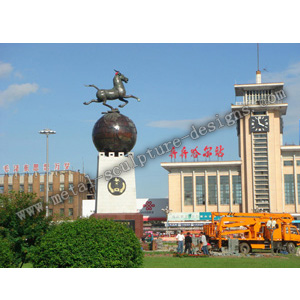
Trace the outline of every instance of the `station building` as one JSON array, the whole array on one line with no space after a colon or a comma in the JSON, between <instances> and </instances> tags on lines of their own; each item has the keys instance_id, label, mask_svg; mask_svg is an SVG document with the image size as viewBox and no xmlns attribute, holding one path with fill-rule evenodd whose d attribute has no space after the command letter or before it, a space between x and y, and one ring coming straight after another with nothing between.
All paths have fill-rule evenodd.
<instances>
[{"instance_id":1,"label":"station building","mask_svg":"<svg viewBox=\"0 0 300 300\"><path fill-rule=\"evenodd\" d=\"M49 190L48 194L49 200L49 215L53 215L57 219L63 217L67 217L74 220L82 215L82 200L88 198L91 191L89 187L89 182L84 174L83 174L78 171L65 170L63 171L53 171L49 172ZM35 173L21 173L7 174L0 176L0 193L7 193L11 191L31 192L36 194L39 199L44 203L46 199L46 173L33 172ZM83 187L80 189L77 187ZM84 185L86 189L83 188Z\"/></svg>"},{"instance_id":2,"label":"station building","mask_svg":"<svg viewBox=\"0 0 300 300\"><path fill-rule=\"evenodd\" d=\"M288 105L285 100L284 82L270 83L261 83L261 71L256 71L256 83L250 84L234 84L235 96L240 100L231 106L231 112L236 121L240 160L230 161L178 162L161 163L162 167L168 171L169 199L169 208L172 213L237 212L256 212L260 211L276 213L286 212L295 214L300 213L300 145L283 145L282 139L283 131L283 123L282 116L286 115Z\"/></svg>"}]
</instances>

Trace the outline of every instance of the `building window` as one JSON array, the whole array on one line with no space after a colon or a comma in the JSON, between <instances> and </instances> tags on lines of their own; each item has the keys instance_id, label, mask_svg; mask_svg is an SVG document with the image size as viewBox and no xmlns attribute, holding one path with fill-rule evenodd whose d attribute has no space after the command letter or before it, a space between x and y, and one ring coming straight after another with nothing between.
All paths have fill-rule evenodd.
<instances>
[{"instance_id":1,"label":"building window","mask_svg":"<svg viewBox=\"0 0 300 300\"><path fill-rule=\"evenodd\" d=\"M293 166L293 161L284 161L284 166Z\"/></svg>"},{"instance_id":2,"label":"building window","mask_svg":"<svg viewBox=\"0 0 300 300\"><path fill-rule=\"evenodd\" d=\"M64 191L64 183L60 183L60 191Z\"/></svg>"},{"instance_id":3,"label":"building window","mask_svg":"<svg viewBox=\"0 0 300 300\"><path fill-rule=\"evenodd\" d=\"M253 112L253 115L266 115L266 111L256 111L258 112Z\"/></svg>"},{"instance_id":4,"label":"building window","mask_svg":"<svg viewBox=\"0 0 300 300\"><path fill-rule=\"evenodd\" d=\"M60 216L64 216L64 208L60 208Z\"/></svg>"},{"instance_id":5,"label":"building window","mask_svg":"<svg viewBox=\"0 0 300 300\"><path fill-rule=\"evenodd\" d=\"M208 176L208 203L211 205L216 205L217 203L217 177L215 176Z\"/></svg>"},{"instance_id":6,"label":"building window","mask_svg":"<svg viewBox=\"0 0 300 300\"><path fill-rule=\"evenodd\" d=\"M53 209L48 209L49 216L52 216L53 214Z\"/></svg>"},{"instance_id":7,"label":"building window","mask_svg":"<svg viewBox=\"0 0 300 300\"><path fill-rule=\"evenodd\" d=\"M40 192L44 192L44 184L40 184Z\"/></svg>"},{"instance_id":8,"label":"building window","mask_svg":"<svg viewBox=\"0 0 300 300\"><path fill-rule=\"evenodd\" d=\"M295 200L294 189L294 184L293 175L291 174L285 174L284 177L285 196L285 204L294 204Z\"/></svg>"},{"instance_id":9,"label":"building window","mask_svg":"<svg viewBox=\"0 0 300 300\"><path fill-rule=\"evenodd\" d=\"M199 205L205 205L205 177L203 176L196 176L196 204Z\"/></svg>"},{"instance_id":10,"label":"building window","mask_svg":"<svg viewBox=\"0 0 300 300\"><path fill-rule=\"evenodd\" d=\"M70 195L68 201L69 204L72 204L74 200L73 196Z\"/></svg>"},{"instance_id":11,"label":"building window","mask_svg":"<svg viewBox=\"0 0 300 300\"><path fill-rule=\"evenodd\" d=\"M24 192L24 185L22 183L20 186L20 192Z\"/></svg>"},{"instance_id":12,"label":"building window","mask_svg":"<svg viewBox=\"0 0 300 300\"><path fill-rule=\"evenodd\" d=\"M296 164L297 162L297 166L300 166L300 160L297 160Z\"/></svg>"},{"instance_id":13,"label":"building window","mask_svg":"<svg viewBox=\"0 0 300 300\"><path fill-rule=\"evenodd\" d=\"M297 174L297 183L298 197L298 204L300 204L300 174Z\"/></svg>"},{"instance_id":14,"label":"building window","mask_svg":"<svg viewBox=\"0 0 300 300\"><path fill-rule=\"evenodd\" d=\"M53 184L49 184L49 191L51 191L52 193L53 189Z\"/></svg>"},{"instance_id":15,"label":"building window","mask_svg":"<svg viewBox=\"0 0 300 300\"><path fill-rule=\"evenodd\" d=\"M73 208L69 208L68 210L68 214L69 216L73 216Z\"/></svg>"},{"instance_id":16,"label":"building window","mask_svg":"<svg viewBox=\"0 0 300 300\"><path fill-rule=\"evenodd\" d=\"M30 184L28 186L28 192L33 192L33 186L34 185Z\"/></svg>"},{"instance_id":17,"label":"building window","mask_svg":"<svg viewBox=\"0 0 300 300\"><path fill-rule=\"evenodd\" d=\"M255 166L267 166L267 161L257 161L259 162L255 162Z\"/></svg>"},{"instance_id":18,"label":"building window","mask_svg":"<svg viewBox=\"0 0 300 300\"><path fill-rule=\"evenodd\" d=\"M254 153L255 157L255 159L259 156L261 156L266 157L266 153ZM265 159L265 158L264 157L264 159Z\"/></svg>"},{"instance_id":19,"label":"building window","mask_svg":"<svg viewBox=\"0 0 300 300\"><path fill-rule=\"evenodd\" d=\"M3 194L4 192L4 186L2 185L0 185L0 194Z\"/></svg>"},{"instance_id":20,"label":"building window","mask_svg":"<svg viewBox=\"0 0 300 300\"><path fill-rule=\"evenodd\" d=\"M229 190L229 176L220 176L220 203L224 205L228 205L229 203L229 197L230 199Z\"/></svg>"},{"instance_id":21,"label":"building window","mask_svg":"<svg viewBox=\"0 0 300 300\"><path fill-rule=\"evenodd\" d=\"M12 185L8 185L8 190L11 191L13 190L13 186Z\"/></svg>"},{"instance_id":22,"label":"building window","mask_svg":"<svg viewBox=\"0 0 300 300\"><path fill-rule=\"evenodd\" d=\"M239 175L233 175L232 178L232 188L233 204L242 204L242 197L241 180L241 176Z\"/></svg>"},{"instance_id":23,"label":"building window","mask_svg":"<svg viewBox=\"0 0 300 300\"><path fill-rule=\"evenodd\" d=\"M69 183L69 190L73 190L74 186L73 183Z\"/></svg>"},{"instance_id":24,"label":"building window","mask_svg":"<svg viewBox=\"0 0 300 300\"><path fill-rule=\"evenodd\" d=\"M185 176L184 179L184 205L192 205L193 201L193 191L192 176Z\"/></svg>"}]
</instances>

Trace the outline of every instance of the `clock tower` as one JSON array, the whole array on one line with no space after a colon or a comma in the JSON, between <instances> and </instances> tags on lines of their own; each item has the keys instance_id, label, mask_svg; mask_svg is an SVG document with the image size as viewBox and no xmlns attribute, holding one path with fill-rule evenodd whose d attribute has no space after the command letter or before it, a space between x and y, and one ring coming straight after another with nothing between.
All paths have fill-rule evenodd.
<instances>
[{"instance_id":1,"label":"clock tower","mask_svg":"<svg viewBox=\"0 0 300 300\"><path fill-rule=\"evenodd\" d=\"M286 114L288 104L282 102L285 96L283 89L284 83L261 83L261 71L256 71L256 83L250 84L238 84L234 85L236 98L238 96L242 100L231 106L233 114L238 118L237 125L237 130L239 141L239 155L241 158L241 171L242 195L244 211L250 213L259 210L276 213L283 211L283 205L281 200L283 195L281 151L283 127L282 116Z\"/></svg>"}]
</instances>

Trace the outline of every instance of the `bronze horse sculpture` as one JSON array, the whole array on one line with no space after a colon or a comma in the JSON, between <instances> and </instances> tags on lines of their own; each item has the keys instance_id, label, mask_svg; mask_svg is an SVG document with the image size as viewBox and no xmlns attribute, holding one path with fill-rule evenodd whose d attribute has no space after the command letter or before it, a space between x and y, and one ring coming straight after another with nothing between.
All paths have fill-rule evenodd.
<instances>
[{"instance_id":1,"label":"bronze horse sculpture","mask_svg":"<svg viewBox=\"0 0 300 300\"><path fill-rule=\"evenodd\" d=\"M134 98L138 100L136 101L140 101L141 100L137 97L133 95L126 95L126 91L124 86L123 84L123 80L126 84L128 82L128 78L124 76L120 71L114 70L116 72L114 77L113 80L114 87L111 89L100 89L94 85L93 84L89 85L84 85L88 87L93 87L97 89L97 91L96 95L97 99L94 99L88 102L84 102L83 104L88 105L93 102L100 103L108 107L112 110L116 110L111 106L107 104L107 100L114 100L118 99L121 101L126 102L122 105L119 105L120 108L124 107L128 102L129 101L123 98Z\"/></svg>"}]
</instances>

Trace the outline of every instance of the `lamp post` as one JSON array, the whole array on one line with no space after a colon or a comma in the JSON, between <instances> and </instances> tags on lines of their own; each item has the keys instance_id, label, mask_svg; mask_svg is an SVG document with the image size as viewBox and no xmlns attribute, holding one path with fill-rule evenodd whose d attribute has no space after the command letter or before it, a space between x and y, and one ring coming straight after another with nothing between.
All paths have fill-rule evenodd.
<instances>
[{"instance_id":1,"label":"lamp post","mask_svg":"<svg viewBox=\"0 0 300 300\"><path fill-rule=\"evenodd\" d=\"M168 215L172 210L171 211L167 205L166 208L162 209L161 210L165 213L167 218L166 228L166 232L168 235Z\"/></svg>"},{"instance_id":2,"label":"lamp post","mask_svg":"<svg viewBox=\"0 0 300 300\"><path fill-rule=\"evenodd\" d=\"M46 217L50 216L49 215L49 211L48 206L49 202L48 198L49 184L49 163L48 146L48 136L51 134L56 134L56 131L54 131L49 129L45 129L38 132L41 134L45 134L46 136Z\"/></svg>"}]
</instances>

